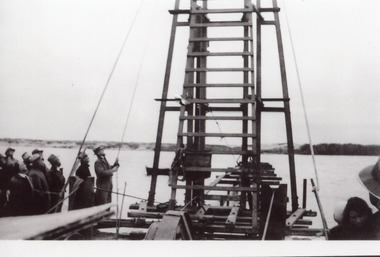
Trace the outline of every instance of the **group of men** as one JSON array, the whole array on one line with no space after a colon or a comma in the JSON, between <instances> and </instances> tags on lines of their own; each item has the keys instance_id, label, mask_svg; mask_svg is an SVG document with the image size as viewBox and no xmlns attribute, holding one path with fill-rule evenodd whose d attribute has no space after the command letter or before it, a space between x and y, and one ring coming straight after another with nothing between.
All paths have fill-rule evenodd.
<instances>
[{"instance_id":1,"label":"group of men","mask_svg":"<svg viewBox=\"0 0 380 257\"><path fill-rule=\"evenodd\" d=\"M22 154L22 162L14 158L15 149L9 147L5 152L5 156L0 155L0 216L11 216L30 215L43 214L53 210L57 212L61 211L62 206L61 199L62 197L61 192L65 182L59 158L53 154L49 155L48 162L52 165L49 170L44 162L43 151L35 148L30 155L26 152Z\"/></svg>"},{"instance_id":2,"label":"group of men","mask_svg":"<svg viewBox=\"0 0 380 257\"><path fill-rule=\"evenodd\" d=\"M51 165L49 170L45 163L42 150L34 149L30 155L26 152L22 154L22 162L14 158L15 149L9 147L5 152L5 156L0 154L0 217L43 214L61 211L64 193L65 178L61 166L61 161L56 155L52 154L49 156L48 161ZM94 165L95 171L97 177L96 184L97 189L95 193L94 204L99 205L112 202L112 179L113 173L117 171L119 167L118 159L111 167L106 158L104 151L105 145L99 145L92 148L97 158ZM92 175L89 169L89 158L84 151L78 157L82 163L76 172L76 176L83 180ZM94 203L81 203L82 208L89 207ZM77 194L79 199L81 190L78 190Z\"/></svg>"}]
</instances>

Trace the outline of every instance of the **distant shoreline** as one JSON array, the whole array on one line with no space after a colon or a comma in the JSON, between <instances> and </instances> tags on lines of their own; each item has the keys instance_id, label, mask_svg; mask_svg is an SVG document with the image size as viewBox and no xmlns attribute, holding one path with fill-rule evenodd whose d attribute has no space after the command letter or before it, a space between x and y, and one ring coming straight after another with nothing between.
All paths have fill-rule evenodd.
<instances>
[{"instance_id":1,"label":"distant shoreline","mask_svg":"<svg viewBox=\"0 0 380 257\"><path fill-rule=\"evenodd\" d=\"M376 156L380 154L380 146L378 145L339 144L318 144L314 146L314 151L316 155L357 155ZM21 146L26 146L40 148L48 147L55 148L64 148L68 149L79 148L82 142L83 141L59 140L48 140L26 139L0 138L0 145L5 146L10 146L14 147ZM121 145L123 149L131 150L150 151L154 151L155 143L135 142L125 142ZM278 144L262 145L261 153L278 154L287 154L287 145L283 142ZM92 148L96 145L101 144L105 145L107 148L114 149L119 147L120 143L111 141L87 141L83 147ZM310 148L308 144L304 144L302 145L295 145L294 148L295 154L310 155ZM223 151L224 150L234 149L239 150L238 146L231 147L220 145L209 145L210 149ZM162 151L174 151L177 145L173 143L162 143L161 147Z\"/></svg>"}]
</instances>

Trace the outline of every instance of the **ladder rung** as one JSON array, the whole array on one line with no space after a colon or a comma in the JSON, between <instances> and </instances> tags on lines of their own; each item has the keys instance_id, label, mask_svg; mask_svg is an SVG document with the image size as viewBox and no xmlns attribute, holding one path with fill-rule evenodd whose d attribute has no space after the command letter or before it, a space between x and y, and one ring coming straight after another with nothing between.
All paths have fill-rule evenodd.
<instances>
[{"instance_id":1,"label":"ladder rung","mask_svg":"<svg viewBox=\"0 0 380 257\"><path fill-rule=\"evenodd\" d=\"M254 99L187 99L187 102L192 103L200 103L204 104L211 103L224 103L228 104L241 103L253 103L255 102Z\"/></svg>"},{"instance_id":2,"label":"ladder rung","mask_svg":"<svg viewBox=\"0 0 380 257\"><path fill-rule=\"evenodd\" d=\"M252 72L255 70L252 68L188 68L184 71L187 72Z\"/></svg>"},{"instance_id":3,"label":"ladder rung","mask_svg":"<svg viewBox=\"0 0 380 257\"><path fill-rule=\"evenodd\" d=\"M190 24L190 28L196 28L213 27L221 27L238 26L252 26L252 24L251 22L233 21L218 21L220 22L216 22L202 23Z\"/></svg>"},{"instance_id":4,"label":"ladder rung","mask_svg":"<svg viewBox=\"0 0 380 257\"><path fill-rule=\"evenodd\" d=\"M169 106L165 107L165 111L180 111L180 107L176 107Z\"/></svg>"},{"instance_id":5,"label":"ladder rung","mask_svg":"<svg viewBox=\"0 0 380 257\"><path fill-rule=\"evenodd\" d=\"M251 52L190 52L192 53L188 53L187 56L194 57L211 56L253 56L253 53Z\"/></svg>"},{"instance_id":6,"label":"ladder rung","mask_svg":"<svg viewBox=\"0 0 380 257\"><path fill-rule=\"evenodd\" d=\"M261 98L261 101L266 101L270 102L271 100L271 102L280 101L290 101L290 98Z\"/></svg>"},{"instance_id":7,"label":"ladder rung","mask_svg":"<svg viewBox=\"0 0 380 257\"><path fill-rule=\"evenodd\" d=\"M190 10L188 9L177 9L175 10L169 10L169 13L172 14L190 14Z\"/></svg>"},{"instance_id":8,"label":"ladder rung","mask_svg":"<svg viewBox=\"0 0 380 257\"><path fill-rule=\"evenodd\" d=\"M244 138L255 137L255 134L253 133L213 133L195 132L184 132L182 133L178 133L178 136L186 136L205 137L242 137Z\"/></svg>"},{"instance_id":9,"label":"ladder rung","mask_svg":"<svg viewBox=\"0 0 380 257\"><path fill-rule=\"evenodd\" d=\"M242 150L229 149L227 150L212 150L208 151L208 153L216 155L222 155L226 154L231 155L245 155L252 156L254 155L253 151L247 150L246 151Z\"/></svg>"},{"instance_id":10,"label":"ladder rung","mask_svg":"<svg viewBox=\"0 0 380 257\"><path fill-rule=\"evenodd\" d=\"M243 111L243 108L241 107L208 107L207 110L213 112L239 112Z\"/></svg>"},{"instance_id":11,"label":"ladder rung","mask_svg":"<svg viewBox=\"0 0 380 257\"><path fill-rule=\"evenodd\" d=\"M200 42L217 41L251 41L254 39L251 37L221 37L215 38L201 37L197 38L199 37L195 38L190 38L189 41L192 42Z\"/></svg>"},{"instance_id":12,"label":"ladder rung","mask_svg":"<svg viewBox=\"0 0 380 257\"><path fill-rule=\"evenodd\" d=\"M211 84L200 83L198 84L192 84L186 83L188 84L184 84L185 89L186 88L197 87L254 87L254 85L253 84L245 83L229 83Z\"/></svg>"},{"instance_id":13,"label":"ladder rung","mask_svg":"<svg viewBox=\"0 0 380 257\"><path fill-rule=\"evenodd\" d=\"M241 169L239 168L218 168L200 167L185 167L185 171L188 172L241 172Z\"/></svg>"},{"instance_id":14,"label":"ladder rung","mask_svg":"<svg viewBox=\"0 0 380 257\"><path fill-rule=\"evenodd\" d=\"M259 8L259 12L279 12L280 10L281 9L277 7L275 8Z\"/></svg>"},{"instance_id":15,"label":"ladder rung","mask_svg":"<svg viewBox=\"0 0 380 257\"><path fill-rule=\"evenodd\" d=\"M211 186L193 185L172 185L172 188L179 189L201 190L223 191L238 191L251 192L255 192L257 191L256 186L252 187L225 187Z\"/></svg>"},{"instance_id":16,"label":"ladder rung","mask_svg":"<svg viewBox=\"0 0 380 257\"><path fill-rule=\"evenodd\" d=\"M204 197L205 200L215 200L222 201L220 200L227 201L236 201L240 200L240 199L239 195L213 195L205 194Z\"/></svg>"},{"instance_id":17,"label":"ladder rung","mask_svg":"<svg viewBox=\"0 0 380 257\"><path fill-rule=\"evenodd\" d=\"M195 226L199 226L203 228L201 229L207 232L219 232L223 233L226 232L226 228L225 225L209 225L199 224L195 224ZM252 227L248 226L235 226L233 229L229 230L228 231L231 236L231 233L252 233L253 230Z\"/></svg>"},{"instance_id":18,"label":"ladder rung","mask_svg":"<svg viewBox=\"0 0 380 257\"><path fill-rule=\"evenodd\" d=\"M285 108L277 107L263 107L261 110L264 112L285 112Z\"/></svg>"},{"instance_id":19,"label":"ladder rung","mask_svg":"<svg viewBox=\"0 0 380 257\"><path fill-rule=\"evenodd\" d=\"M192 10L191 13L195 14L199 14L216 13L249 13L253 12L253 9L251 8L246 8L242 9L238 8L240 9L206 9Z\"/></svg>"},{"instance_id":20,"label":"ladder rung","mask_svg":"<svg viewBox=\"0 0 380 257\"><path fill-rule=\"evenodd\" d=\"M275 25L275 21L261 21L261 25Z\"/></svg>"},{"instance_id":21,"label":"ladder rung","mask_svg":"<svg viewBox=\"0 0 380 257\"><path fill-rule=\"evenodd\" d=\"M255 118L250 116L241 117L233 116L180 116L180 119L183 120L255 120Z\"/></svg>"}]
</instances>

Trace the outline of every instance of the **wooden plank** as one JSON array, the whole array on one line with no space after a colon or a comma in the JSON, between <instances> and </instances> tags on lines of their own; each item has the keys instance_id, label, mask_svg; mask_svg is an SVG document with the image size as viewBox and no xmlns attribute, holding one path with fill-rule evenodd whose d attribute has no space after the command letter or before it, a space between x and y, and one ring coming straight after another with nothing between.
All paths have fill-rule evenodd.
<instances>
[{"instance_id":1,"label":"wooden plank","mask_svg":"<svg viewBox=\"0 0 380 257\"><path fill-rule=\"evenodd\" d=\"M254 69L252 68L186 68L185 72L254 72Z\"/></svg>"},{"instance_id":2,"label":"wooden plank","mask_svg":"<svg viewBox=\"0 0 380 257\"><path fill-rule=\"evenodd\" d=\"M218 168L200 167L185 167L185 171L192 172L241 172L241 168Z\"/></svg>"},{"instance_id":3,"label":"wooden plank","mask_svg":"<svg viewBox=\"0 0 380 257\"><path fill-rule=\"evenodd\" d=\"M194 57L211 56L251 56L254 54L251 52L246 51L244 52L191 52L187 54L190 57Z\"/></svg>"},{"instance_id":4,"label":"wooden plank","mask_svg":"<svg viewBox=\"0 0 380 257\"><path fill-rule=\"evenodd\" d=\"M201 37L197 38L190 38L189 41L192 42L201 42L218 41L253 41L253 38L251 37L216 37L212 38L206 37Z\"/></svg>"},{"instance_id":5,"label":"wooden plank","mask_svg":"<svg viewBox=\"0 0 380 257\"><path fill-rule=\"evenodd\" d=\"M211 84L199 83L195 84L191 84L185 83L184 86L185 88L200 87L254 87L254 85L253 84L245 83L225 83Z\"/></svg>"},{"instance_id":6,"label":"wooden plank","mask_svg":"<svg viewBox=\"0 0 380 257\"><path fill-rule=\"evenodd\" d=\"M144 219L121 219L120 222L120 227L137 228L149 228L149 226L154 222L152 221L148 221ZM100 229L101 228L114 228L116 223L116 220L114 219L106 219L98 222L96 228Z\"/></svg>"},{"instance_id":7,"label":"wooden plank","mask_svg":"<svg viewBox=\"0 0 380 257\"><path fill-rule=\"evenodd\" d=\"M181 133L178 133L178 136L187 136L204 137L253 137L256 135L248 133L246 134L240 133L208 133L198 132L200 133L192 132L185 132Z\"/></svg>"},{"instance_id":8,"label":"wooden plank","mask_svg":"<svg viewBox=\"0 0 380 257\"><path fill-rule=\"evenodd\" d=\"M254 187L226 187L210 186L192 185L194 186L177 185L173 186L171 186L177 189L184 189L199 190L203 190L222 191L241 191L256 192L257 190L256 186Z\"/></svg>"},{"instance_id":9,"label":"wooden plank","mask_svg":"<svg viewBox=\"0 0 380 257\"><path fill-rule=\"evenodd\" d=\"M305 212L305 209L297 209L295 212L286 219L286 226L288 227L292 227L296 222L298 220L302 218Z\"/></svg>"},{"instance_id":10,"label":"wooden plank","mask_svg":"<svg viewBox=\"0 0 380 257\"><path fill-rule=\"evenodd\" d=\"M229 8L227 9L206 9L192 10L191 13L195 14L199 14L224 13L249 13L253 12L253 9L251 8Z\"/></svg>"},{"instance_id":11,"label":"wooden plank","mask_svg":"<svg viewBox=\"0 0 380 257\"><path fill-rule=\"evenodd\" d=\"M239 120L237 121L246 120L255 120L255 118L250 116L244 116L246 117L238 116L180 116L179 118L182 120Z\"/></svg>"},{"instance_id":12,"label":"wooden plank","mask_svg":"<svg viewBox=\"0 0 380 257\"><path fill-rule=\"evenodd\" d=\"M190 103L197 103L201 104L216 103L235 104L254 104L255 102L254 100L250 99L188 99L186 100Z\"/></svg>"},{"instance_id":13,"label":"wooden plank","mask_svg":"<svg viewBox=\"0 0 380 257\"><path fill-rule=\"evenodd\" d=\"M109 209L113 204L105 204L105 205L59 213L48 214L28 216L6 217L0 219L0 240L36 240L56 239L68 233L77 231L90 226L95 226L98 221L115 213Z\"/></svg>"},{"instance_id":14,"label":"wooden plank","mask_svg":"<svg viewBox=\"0 0 380 257\"><path fill-rule=\"evenodd\" d=\"M132 212L128 212L128 217L141 218L152 218L159 219L163 217L164 215L164 213L158 212L142 212L134 211Z\"/></svg>"},{"instance_id":15,"label":"wooden plank","mask_svg":"<svg viewBox=\"0 0 380 257\"><path fill-rule=\"evenodd\" d=\"M192 28L198 28L215 27L224 27L241 26L252 26L252 23L248 22L235 21L231 21L225 22L221 21L219 22L201 23L193 24L189 26Z\"/></svg>"},{"instance_id":16,"label":"wooden plank","mask_svg":"<svg viewBox=\"0 0 380 257\"><path fill-rule=\"evenodd\" d=\"M147 202L145 201L141 201L139 207L139 211L142 212L147 212Z\"/></svg>"},{"instance_id":17,"label":"wooden plank","mask_svg":"<svg viewBox=\"0 0 380 257\"><path fill-rule=\"evenodd\" d=\"M193 226L208 232L220 232L224 233L228 232L233 233L251 233L252 231L252 227L250 226L240 226L236 225L232 228L231 229L226 231L226 226L224 225L211 225L197 224L193 224Z\"/></svg>"},{"instance_id":18,"label":"wooden plank","mask_svg":"<svg viewBox=\"0 0 380 257\"><path fill-rule=\"evenodd\" d=\"M231 227L235 226L235 225L239 211L239 207L237 206L233 206L231 209L230 213L225 222L226 226Z\"/></svg>"},{"instance_id":19,"label":"wooden plank","mask_svg":"<svg viewBox=\"0 0 380 257\"><path fill-rule=\"evenodd\" d=\"M204 196L204 199L207 200L224 201L222 202L229 201L238 201L240 199L239 195L210 195L208 194Z\"/></svg>"}]
</instances>

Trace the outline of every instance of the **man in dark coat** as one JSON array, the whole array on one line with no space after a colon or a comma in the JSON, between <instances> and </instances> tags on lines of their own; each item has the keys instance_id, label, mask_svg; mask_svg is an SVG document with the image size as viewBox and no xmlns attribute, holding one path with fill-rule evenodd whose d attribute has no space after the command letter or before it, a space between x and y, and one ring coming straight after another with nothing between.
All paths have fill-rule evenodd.
<instances>
[{"instance_id":1,"label":"man in dark coat","mask_svg":"<svg viewBox=\"0 0 380 257\"><path fill-rule=\"evenodd\" d=\"M73 209L78 209L85 208L93 206L94 199L93 190L93 183L91 187L86 186L87 181L87 178L91 177L91 175L89 167L89 160L90 162L88 155L87 155L84 150L79 156L78 158L80 159L81 163L79 167L76 172L76 176L83 180L78 189L75 195L73 207Z\"/></svg>"},{"instance_id":2,"label":"man in dark coat","mask_svg":"<svg viewBox=\"0 0 380 257\"><path fill-rule=\"evenodd\" d=\"M21 163L19 166L19 173L12 177L10 185L9 209L9 214L12 216L29 215L33 214L34 201L33 186L32 181L30 177L26 175L28 170L25 164Z\"/></svg>"},{"instance_id":3,"label":"man in dark coat","mask_svg":"<svg viewBox=\"0 0 380 257\"><path fill-rule=\"evenodd\" d=\"M97 190L95 196L95 205L100 205L112 202L112 191L113 187L112 180L113 173L117 171L119 167L118 160L115 161L114 165L110 166L105 156L104 149L106 148L102 145L98 145L93 150L95 154L98 158L95 162L95 172L97 176L96 185L98 189Z\"/></svg>"},{"instance_id":4,"label":"man in dark coat","mask_svg":"<svg viewBox=\"0 0 380 257\"><path fill-rule=\"evenodd\" d=\"M371 225L372 239L380 240L380 157L376 164L367 167L360 171L359 176L361 182L369 192L369 196L371 204L375 207L378 211L372 215L370 222Z\"/></svg>"},{"instance_id":5,"label":"man in dark coat","mask_svg":"<svg viewBox=\"0 0 380 257\"><path fill-rule=\"evenodd\" d=\"M9 198L8 200L10 186L10 182L13 176L14 176L18 173L19 169L19 164L18 162L13 156L15 149L11 148L7 148L5 152L5 159L1 160L3 161L1 178L0 193L0 215L5 215L4 211L6 207L5 207L8 203Z\"/></svg>"},{"instance_id":6,"label":"man in dark coat","mask_svg":"<svg viewBox=\"0 0 380 257\"><path fill-rule=\"evenodd\" d=\"M61 198L60 194L65 183L65 179L63 175L63 170L61 167L60 169L61 163L58 157L53 154L51 154L48 159L49 163L51 164L51 168L47 173L47 180L51 194L50 199L51 197L51 208L56 206L61 199ZM62 208L62 203L57 206L56 211L56 212L60 212Z\"/></svg>"},{"instance_id":7,"label":"man in dark coat","mask_svg":"<svg viewBox=\"0 0 380 257\"><path fill-rule=\"evenodd\" d=\"M46 213L49 209L50 205L50 195L48 183L43 171L45 171L46 167L40 154L35 152L30 158L31 164L32 164L31 168L29 172L29 176L32 180L33 187L34 191L34 214L42 214Z\"/></svg>"}]
</instances>

